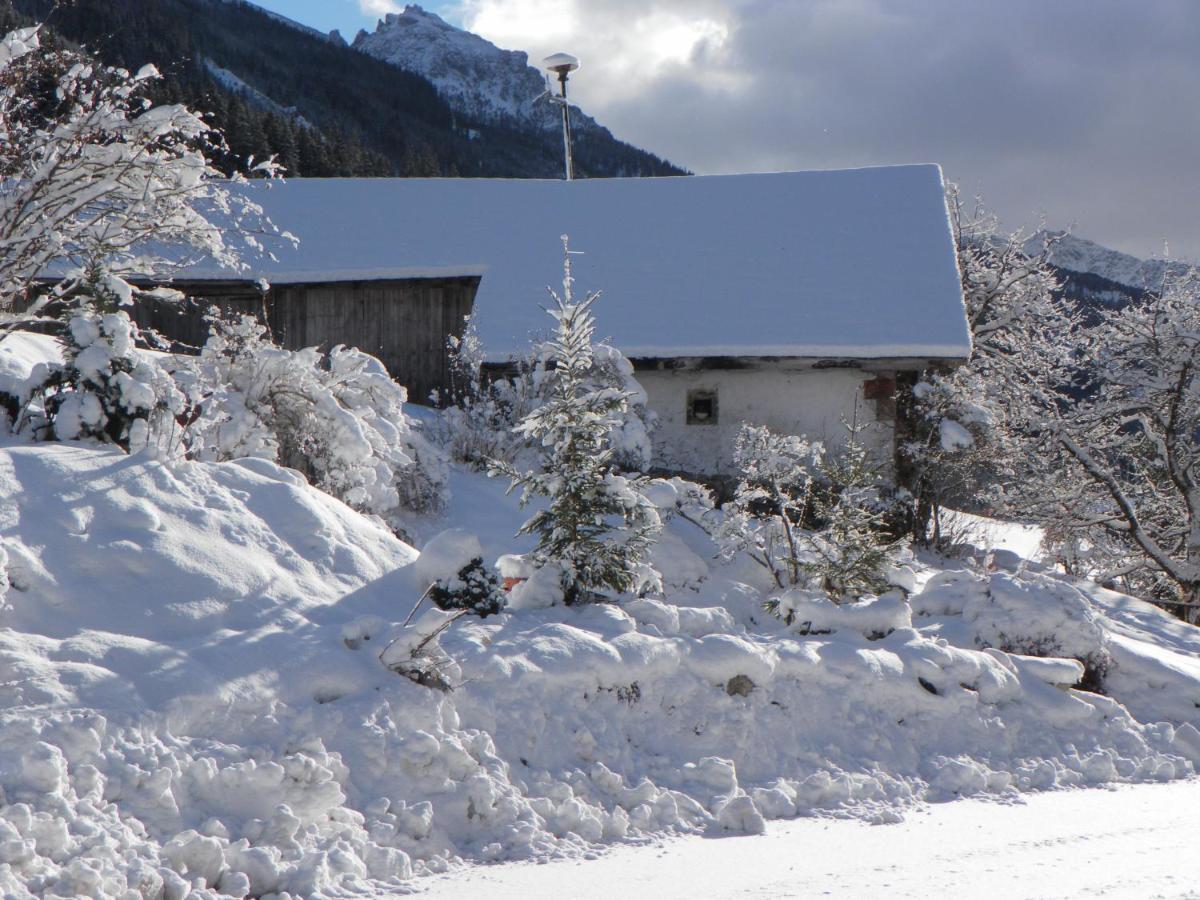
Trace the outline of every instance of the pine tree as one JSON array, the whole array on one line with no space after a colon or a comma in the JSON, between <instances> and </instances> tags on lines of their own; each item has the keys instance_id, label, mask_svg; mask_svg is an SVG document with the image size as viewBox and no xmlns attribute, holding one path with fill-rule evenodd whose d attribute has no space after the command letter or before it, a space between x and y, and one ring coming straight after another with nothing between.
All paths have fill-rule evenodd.
<instances>
[{"instance_id":1,"label":"pine tree","mask_svg":"<svg viewBox=\"0 0 1200 900\"><path fill-rule=\"evenodd\" d=\"M299 170L299 151L295 126L285 118L274 114L270 114L266 117L265 128L270 152L274 155L286 174L293 175Z\"/></svg>"},{"instance_id":2,"label":"pine tree","mask_svg":"<svg viewBox=\"0 0 1200 900\"><path fill-rule=\"evenodd\" d=\"M661 580L645 560L662 526L657 510L645 497L646 476L615 473L608 438L611 427L627 413L629 393L612 387L597 388L592 381L594 321L590 310L600 293L590 293L579 303L574 298L570 248L564 235L564 274L562 295L550 290L554 306L548 311L558 324L550 346L554 366L546 373L551 382L549 398L525 417L515 430L545 450L543 470L523 472L504 462L495 462L490 472L511 478L512 488L523 487L522 506L538 495L550 501L522 526L521 533L536 534L539 542L532 556L538 567L557 566L565 603L571 604L600 599L602 591L619 592L654 590Z\"/></svg>"}]
</instances>

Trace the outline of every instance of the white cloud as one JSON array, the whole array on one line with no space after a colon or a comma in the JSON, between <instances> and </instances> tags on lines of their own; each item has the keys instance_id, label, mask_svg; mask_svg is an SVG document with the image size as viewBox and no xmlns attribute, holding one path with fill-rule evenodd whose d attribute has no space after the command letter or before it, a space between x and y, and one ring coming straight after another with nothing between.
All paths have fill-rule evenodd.
<instances>
[{"instance_id":1,"label":"white cloud","mask_svg":"<svg viewBox=\"0 0 1200 900\"><path fill-rule=\"evenodd\" d=\"M1053 225L1078 220L1081 233L1135 252L1154 253L1166 236L1185 256L1200 257L1194 148L1200 145L1200 119L1193 111L1200 84L1200 4L1192 0L1008 0L1004 3L964 3L958 0L550 0L460 0L450 13L467 27L503 47L528 51L532 61L562 49L581 57L584 69L571 81L574 97L617 135L700 172L713 172L937 161L969 190L979 189L1012 224L1031 222L1043 210Z\"/></svg>"},{"instance_id":2,"label":"white cloud","mask_svg":"<svg viewBox=\"0 0 1200 900\"><path fill-rule=\"evenodd\" d=\"M398 13L403 10L404 4L396 2L393 0L358 0L358 4L363 14L370 16L382 16L388 13Z\"/></svg>"},{"instance_id":3,"label":"white cloud","mask_svg":"<svg viewBox=\"0 0 1200 900\"><path fill-rule=\"evenodd\" d=\"M463 26L503 47L527 50L533 62L562 49L581 57L588 74L577 78L580 101L602 109L634 99L647 82L681 67L694 72L698 58L717 56L728 39L734 20L726 8L736 5L701 1L691 3L669 2L650 4L620 0L598 3L581 0L464 0L455 7Z\"/></svg>"}]
</instances>

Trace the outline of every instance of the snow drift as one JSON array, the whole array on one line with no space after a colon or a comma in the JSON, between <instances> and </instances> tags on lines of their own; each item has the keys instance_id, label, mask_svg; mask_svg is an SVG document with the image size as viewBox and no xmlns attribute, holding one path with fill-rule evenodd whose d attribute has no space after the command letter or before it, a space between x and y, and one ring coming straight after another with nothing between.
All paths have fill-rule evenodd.
<instances>
[{"instance_id":1,"label":"snow drift","mask_svg":"<svg viewBox=\"0 0 1200 900\"><path fill-rule=\"evenodd\" d=\"M761 831L767 819L825 811L891 821L912 802L973 794L1185 776L1200 762L1200 734L1192 728L1200 686L1191 631L1118 594L1096 598L1037 573L935 572L917 563L911 623L873 642L845 615L823 634L799 635L761 611L761 592L731 568L708 569L699 532L668 534L658 551L687 584L669 598L581 608L530 609L455 622L440 638L454 691L434 691L388 671L379 658L424 587L415 552L379 524L308 486L297 474L267 462L174 464L66 443L0 447L0 524L8 589L0 636L0 889L13 896L340 896L399 887L415 873L441 870L463 859L513 859L581 852L593 844L670 830ZM482 551L494 560L523 515L482 477L458 473L450 524L480 527ZM1013 617L1060 636L1064 655L1104 654L1113 698L1068 689L1083 666L1004 650L998 637Z\"/></svg>"}]
</instances>

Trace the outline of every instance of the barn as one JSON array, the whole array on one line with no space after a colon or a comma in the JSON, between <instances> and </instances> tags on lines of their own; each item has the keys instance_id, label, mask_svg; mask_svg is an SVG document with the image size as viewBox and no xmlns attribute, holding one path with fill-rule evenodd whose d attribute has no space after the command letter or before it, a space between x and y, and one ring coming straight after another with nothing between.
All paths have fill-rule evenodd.
<instances>
[{"instance_id":1,"label":"barn","mask_svg":"<svg viewBox=\"0 0 1200 900\"><path fill-rule=\"evenodd\" d=\"M418 402L448 382L446 341L472 314L489 363L502 367L553 324L544 311L546 286L561 282L560 235L570 234L578 289L604 292L595 309L598 333L631 358L659 421L655 450L660 467L697 475L718 475L728 470L733 438L744 420L836 443L852 417L869 426L868 436L883 459L890 459L896 435L896 386L928 365L955 365L968 358L970 342L940 169L932 164L850 170L677 178L558 181L459 179L303 179L248 187L276 224L300 237L299 248L282 246L241 273L199 263L181 273L179 285L191 294L264 315L285 346L352 344L379 356ZM196 318L147 308L142 320L195 343L203 338Z\"/></svg>"}]
</instances>

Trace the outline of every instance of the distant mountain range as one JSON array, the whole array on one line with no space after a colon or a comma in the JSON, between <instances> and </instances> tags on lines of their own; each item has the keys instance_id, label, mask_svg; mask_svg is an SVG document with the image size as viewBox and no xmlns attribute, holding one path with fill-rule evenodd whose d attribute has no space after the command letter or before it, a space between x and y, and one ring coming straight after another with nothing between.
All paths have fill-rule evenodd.
<instances>
[{"instance_id":1,"label":"distant mountain range","mask_svg":"<svg viewBox=\"0 0 1200 900\"><path fill-rule=\"evenodd\" d=\"M522 53L502 50L414 6L382 20L374 34L361 33L351 46L337 33L325 34L241 0L47 0L0 0L0 28L45 21L53 38L85 46L107 63L135 69L150 61L165 74L155 100L185 103L210 114L210 121L225 133L232 152L220 162L228 171L243 166L245 158L277 155L293 176L423 175L428 176L561 177L562 149L555 107L535 99L545 90L542 77ZM575 160L578 177L674 175L687 173L654 155L616 139L608 130L576 109Z\"/></svg>"},{"instance_id":2,"label":"distant mountain range","mask_svg":"<svg viewBox=\"0 0 1200 900\"><path fill-rule=\"evenodd\" d=\"M1030 254L1040 252L1044 238L1048 235L1056 239L1049 260L1061 278L1064 296L1080 303L1085 307L1116 307L1144 299L1148 293L1159 291L1168 278L1181 274L1190 268L1188 264L1179 261L1160 259L1144 259L1117 251L1072 234L1061 232L1037 232L1025 245Z\"/></svg>"}]
</instances>

